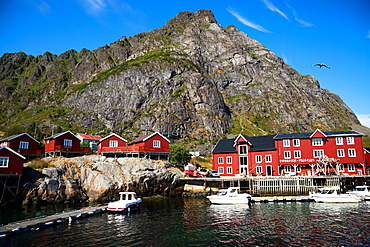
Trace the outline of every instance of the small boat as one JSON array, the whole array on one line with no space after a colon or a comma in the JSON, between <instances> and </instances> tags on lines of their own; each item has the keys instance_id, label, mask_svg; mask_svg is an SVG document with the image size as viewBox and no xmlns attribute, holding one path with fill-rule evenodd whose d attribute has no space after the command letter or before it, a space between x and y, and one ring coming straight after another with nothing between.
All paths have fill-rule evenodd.
<instances>
[{"instance_id":1,"label":"small boat","mask_svg":"<svg viewBox=\"0 0 370 247\"><path fill-rule=\"evenodd\" d=\"M107 208L108 212L128 212L139 209L139 205L142 201L142 199L137 197L136 193L134 192L119 192L120 198L118 201L111 202L109 203Z\"/></svg>"},{"instance_id":2,"label":"small boat","mask_svg":"<svg viewBox=\"0 0 370 247\"><path fill-rule=\"evenodd\" d=\"M315 202L336 203L357 203L361 200L358 196L351 194L342 194L338 193L338 190L340 190L340 187L336 186L331 186L333 187L327 187L319 188L319 193L311 192L310 191L309 198L314 200Z\"/></svg>"},{"instance_id":3,"label":"small boat","mask_svg":"<svg viewBox=\"0 0 370 247\"><path fill-rule=\"evenodd\" d=\"M251 197L253 197L249 194L244 193L240 193L240 188L238 187L228 187L230 188L226 189L219 190L218 194L214 195L207 196L211 203L216 204L250 204L251 202Z\"/></svg>"},{"instance_id":4,"label":"small boat","mask_svg":"<svg viewBox=\"0 0 370 247\"><path fill-rule=\"evenodd\" d=\"M351 194L355 195L359 197L363 200L369 200L370 198L370 186L364 185L362 186L356 186L354 191L349 191L345 193L350 194Z\"/></svg>"}]
</instances>

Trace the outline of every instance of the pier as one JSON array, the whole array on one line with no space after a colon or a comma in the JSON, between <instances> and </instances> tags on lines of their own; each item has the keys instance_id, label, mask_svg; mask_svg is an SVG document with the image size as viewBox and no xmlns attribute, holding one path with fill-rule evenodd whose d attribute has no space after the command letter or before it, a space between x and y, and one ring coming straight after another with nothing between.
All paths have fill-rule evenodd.
<instances>
[{"instance_id":1,"label":"pier","mask_svg":"<svg viewBox=\"0 0 370 247\"><path fill-rule=\"evenodd\" d=\"M95 207L89 207L83 208L79 210L74 210L66 212L59 213L52 215L48 216L29 219L10 223L6 225L0 227L0 238L2 238L29 231L37 231L43 228L48 227L66 222L70 222L86 217L101 213L106 212L107 206L97 206Z\"/></svg>"},{"instance_id":2,"label":"pier","mask_svg":"<svg viewBox=\"0 0 370 247\"><path fill-rule=\"evenodd\" d=\"M292 176L270 177L264 177L260 176L252 177L234 177L208 178L180 178L185 183L184 196L195 195L209 194L218 190L219 189L224 189L230 187L239 187L243 190L255 196L293 196L306 195L311 191L316 191L320 188L326 186L339 186L343 192L354 190L356 186L365 185L370 185L370 175L363 175L361 176Z\"/></svg>"}]
</instances>

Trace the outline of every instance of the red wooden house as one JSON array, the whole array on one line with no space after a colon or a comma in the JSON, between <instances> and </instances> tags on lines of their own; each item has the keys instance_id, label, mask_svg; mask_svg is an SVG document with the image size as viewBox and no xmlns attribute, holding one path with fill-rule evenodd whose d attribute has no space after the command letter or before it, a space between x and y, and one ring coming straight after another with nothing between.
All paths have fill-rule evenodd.
<instances>
[{"instance_id":1,"label":"red wooden house","mask_svg":"<svg viewBox=\"0 0 370 247\"><path fill-rule=\"evenodd\" d=\"M92 152L95 153L97 153L98 149L98 144L99 142L102 138L98 135L85 134L81 133L77 133L76 136L80 139L81 143L88 143L89 147L90 147Z\"/></svg>"},{"instance_id":2,"label":"red wooden house","mask_svg":"<svg viewBox=\"0 0 370 247\"><path fill-rule=\"evenodd\" d=\"M370 172L370 148L364 148L365 164L365 166L367 170L367 173L369 176Z\"/></svg>"},{"instance_id":3,"label":"red wooden house","mask_svg":"<svg viewBox=\"0 0 370 247\"><path fill-rule=\"evenodd\" d=\"M217 171L222 176L261 175L274 176L278 175L278 164L277 166L278 154L274 144L273 135L255 137L251 137L244 135L240 135L234 139L226 139L220 140L212 151L213 157L213 169Z\"/></svg>"},{"instance_id":4,"label":"red wooden house","mask_svg":"<svg viewBox=\"0 0 370 247\"><path fill-rule=\"evenodd\" d=\"M244 135L240 135L234 139L226 139L220 140L212 151L213 157L213 168L223 176L258 175L274 176L285 175L325 175L334 174L363 175L367 174L362 141L362 134L354 131L322 132L318 130L310 133L279 134L274 136L269 136L249 137Z\"/></svg>"},{"instance_id":5,"label":"red wooden house","mask_svg":"<svg viewBox=\"0 0 370 247\"><path fill-rule=\"evenodd\" d=\"M23 162L24 164L26 158L20 154L16 152L10 148L5 146L1 147L0 148L0 175L21 175L23 172Z\"/></svg>"},{"instance_id":6,"label":"red wooden house","mask_svg":"<svg viewBox=\"0 0 370 247\"><path fill-rule=\"evenodd\" d=\"M170 141L165 137L158 132L157 132L139 137L134 140L128 144L128 149L132 155L136 155L138 157L146 157L152 159L168 159L168 158L170 151L169 145Z\"/></svg>"},{"instance_id":7,"label":"red wooden house","mask_svg":"<svg viewBox=\"0 0 370 247\"><path fill-rule=\"evenodd\" d=\"M366 170L364 163L364 156L363 149L362 134L354 131L321 132L319 129L311 133L279 134L274 137L279 154L279 169L281 175L327 175L334 174L339 175L343 174L347 175L366 175Z\"/></svg>"},{"instance_id":8,"label":"red wooden house","mask_svg":"<svg viewBox=\"0 0 370 247\"><path fill-rule=\"evenodd\" d=\"M80 143L80 139L70 131L65 131L67 132L60 133L52 136L45 139L45 154L48 155L53 156L57 155L64 156L76 156L85 154L90 152L90 148L81 148Z\"/></svg>"},{"instance_id":9,"label":"red wooden house","mask_svg":"<svg viewBox=\"0 0 370 247\"><path fill-rule=\"evenodd\" d=\"M125 154L128 152L127 141L123 138L113 133L101 139L98 143L98 153L102 155L109 156L127 156L123 154Z\"/></svg>"},{"instance_id":10,"label":"red wooden house","mask_svg":"<svg viewBox=\"0 0 370 247\"><path fill-rule=\"evenodd\" d=\"M8 147L17 152L23 155L28 156L37 156L42 155L42 150L38 150L38 146L40 142L28 134L26 133L21 133L23 134L14 135L4 139L0 140L0 147Z\"/></svg>"}]
</instances>

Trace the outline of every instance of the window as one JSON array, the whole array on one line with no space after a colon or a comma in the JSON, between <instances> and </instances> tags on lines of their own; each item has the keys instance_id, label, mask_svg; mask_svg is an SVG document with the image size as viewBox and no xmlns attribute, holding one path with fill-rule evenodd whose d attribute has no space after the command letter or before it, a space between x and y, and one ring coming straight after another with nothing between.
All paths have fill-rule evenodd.
<instances>
[{"instance_id":1,"label":"window","mask_svg":"<svg viewBox=\"0 0 370 247\"><path fill-rule=\"evenodd\" d=\"M290 173L291 171L291 166L289 165L285 165L284 168L285 173Z\"/></svg>"},{"instance_id":2,"label":"window","mask_svg":"<svg viewBox=\"0 0 370 247\"><path fill-rule=\"evenodd\" d=\"M300 140L298 139L293 139L293 146L297 147L300 146Z\"/></svg>"},{"instance_id":3,"label":"window","mask_svg":"<svg viewBox=\"0 0 370 247\"><path fill-rule=\"evenodd\" d=\"M295 172L298 173L302 172L301 171L301 167L300 166L296 166L295 168Z\"/></svg>"},{"instance_id":4,"label":"window","mask_svg":"<svg viewBox=\"0 0 370 247\"><path fill-rule=\"evenodd\" d=\"M243 146L239 146L239 154L247 154L248 153L248 149L246 145L241 145Z\"/></svg>"},{"instance_id":5,"label":"window","mask_svg":"<svg viewBox=\"0 0 370 247\"><path fill-rule=\"evenodd\" d=\"M284 139L283 142L283 146L286 147L290 147L290 140L288 139Z\"/></svg>"},{"instance_id":6,"label":"window","mask_svg":"<svg viewBox=\"0 0 370 247\"><path fill-rule=\"evenodd\" d=\"M262 161L262 155L256 155L256 163L261 163Z\"/></svg>"},{"instance_id":7,"label":"window","mask_svg":"<svg viewBox=\"0 0 370 247\"><path fill-rule=\"evenodd\" d=\"M337 156L340 157L345 157L344 149L337 149Z\"/></svg>"},{"instance_id":8,"label":"window","mask_svg":"<svg viewBox=\"0 0 370 247\"><path fill-rule=\"evenodd\" d=\"M345 171L344 170L344 168L343 164L340 164L336 167L338 167L338 171L341 172Z\"/></svg>"},{"instance_id":9,"label":"window","mask_svg":"<svg viewBox=\"0 0 370 247\"><path fill-rule=\"evenodd\" d=\"M0 157L0 168L7 168L8 166L9 161L9 157Z\"/></svg>"},{"instance_id":10,"label":"window","mask_svg":"<svg viewBox=\"0 0 370 247\"><path fill-rule=\"evenodd\" d=\"M256 172L257 174L261 174L262 172L262 166L256 166Z\"/></svg>"},{"instance_id":11,"label":"window","mask_svg":"<svg viewBox=\"0 0 370 247\"><path fill-rule=\"evenodd\" d=\"M29 143L29 142L20 141L19 148L20 149L28 149Z\"/></svg>"},{"instance_id":12,"label":"window","mask_svg":"<svg viewBox=\"0 0 370 247\"><path fill-rule=\"evenodd\" d=\"M322 150L315 150L313 151L314 153L314 158L320 158L324 156L324 151Z\"/></svg>"},{"instance_id":13,"label":"window","mask_svg":"<svg viewBox=\"0 0 370 247\"><path fill-rule=\"evenodd\" d=\"M313 138L312 141L312 145L315 146L322 146L323 144L323 139L321 138Z\"/></svg>"},{"instance_id":14,"label":"window","mask_svg":"<svg viewBox=\"0 0 370 247\"><path fill-rule=\"evenodd\" d=\"M232 174L232 167L227 167L227 174Z\"/></svg>"},{"instance_id":15,"label":"window","mask_svg":"<svg viewBox=\"0 0 370 247\"><path fill-rule=\"evenodd\" d=\"M118 147L118 141L114 140L111 140L109 143L109 147Z\"/></svg>"},{"instance_id":16,"label":"window","mask_svg":"<svg viewBox=\"0 0 370 247\"><path fill-rule=\"evenodd\" d=\"M290 151L284 151L284 159L290 159L291 158L291 154Z\"/></svg>"},{"instance_id":17,"label":"window","mask_svg":"<svg viewBox=\"0 0 370 247\"><path fill-rule=\"evenodd\" d=\"M354 149L348 149L348 156L351 157L356 157L356 150Z\"/></svg>"},{"instance_id":18,"label":"window","mask_svg":"<svg viewBox=\"0 0 370 247\"><path fill-rule=\"evenodd\" d=\"M347 137L347 144L354 144L354 137Z\"/></svg>"},{"instance_id":19,"label":"window","mask_svg":"<svg viewBox=\"0 0 370 247\"><path fill-rule=\"evenodd\" d=\"M157 140L154 140L153 143L153 147L158 148L160 148L160 144L161 142Z\"/></svg>"},{"instance_id":20,"label":"window","mask_svg":"<svg viewBox=\"0 0 370 247\"><path fill-rule=\"evenodd\" d=\"M223 164L224 162L224 161L223 157L218 157L218 164Z\"/></svg>"},{"instance_id":21,"label":"window","mask_svg":"<svg viewBox=\"0 0 370 247\"><path fill-rule=\"evenodd\" d=\"M272 156L270 155L265 155L265 161L268 162L272 162Z\"/></svg>"},{"instance_id":22,"label":"window","mask_svg":"<svg viewBox=\"0 0 370 247\"><path fill-rule=\"evenodd\" d=\"M229 156L225 158L227 159L226 160L227 164L232 164L232 158L233 157Z\"/></svg>"},{"instance_id":23,"label":"window","mask_svg":"<svg viewBox=\"0 0 370 247\"><path fill-rule=\"evenodd\" d=\"M299 150L295 150L294 153L294 158L301 158L301 151Z\"/></svg>"},{"instance_id":24,"label":"window","mask_svg":"<svg viewBox=\"0 0 370 247\"><path fill-rule=\"evenodd\" d=\"M354 172L355 170L355 165L353 164L348 164L347 167L348 167L348 171L350 172Z\"/></svg>"},{"instance_id":25,"label":"window","mask_svg":"<svg viewBox=\"0 0 370 247\"><path fill-rule=\"evenodd\" d=\"M67 147L72 147L72 140L66 139L64 139L64 146Z\"/></svg>"},{"instance_id":26,"label":"window","mask_svg":"<svg viewBox=\"0 0 370 247\"><path fill-rule=\"evenodd\" d=\"M219 167L218 170L219 175L220 174L224 174L224 167Z\"/></svg>"},{"instance_id":27,"label":"window","mask_svg":"<svg viewBox=\"0 0 370 247\"><path fill-rule=\"evenodd\" d=\"M343 145L343 138L341 137L336 137L336 145Z\"/></svg>"}]
</instances>

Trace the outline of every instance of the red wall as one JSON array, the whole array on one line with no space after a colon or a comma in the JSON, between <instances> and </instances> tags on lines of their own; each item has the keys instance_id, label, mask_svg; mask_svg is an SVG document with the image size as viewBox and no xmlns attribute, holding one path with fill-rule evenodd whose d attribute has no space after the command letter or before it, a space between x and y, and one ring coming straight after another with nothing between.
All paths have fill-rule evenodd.
<instances>
[{"instance_id":1,"label":"red wall","mask_svg":"<svg viewBox=\"0 0 370 247\"><path fill-rule=\"evenodd\" d=\"M3 157L7 157L11 158L9 160L8 168L1 168L0 166L0 174L17 174L21 175L23 172L23 167L24 159L20 157L16 154L4 148L0 150L0 156Z\"/></svg>"},{"instance_id":2,"label":"red wall","mask_svg":"<svg viewBox=\"0 0 370 247\"><path fill-rule=\"evenodd\" d=\"M128 148L130 151L134 151L153 152L170 152L169 146L169 142L159 134L157 134L153 136L145 141L132 144L128 146ZM154 141L160 141L160 147L154 147L153 145Z\"/></svg>"},{"instance_id":3,"label":"red wall","mask_svg":"<svg viewBox=\"0 0 370 247\"><path fill-rule=\"evenodd\" d=\"M98 148L98 152L99 154L102 152L115 152L128 151L127 147L127 143L117 136L113 135L112 136L106 139L99 143ZM118 147L109 147L109 144L111 140L116 141L118 141Z\"/></svg>"},{"instance_id":4,"label":"red wall","mask_svg":"<svg viewBox=\"0 0 370 247\"><path fill-rule=\"evenodd\" d=\"M54 139L52 139L46 140L45 145L45 152L47 152L59 150L80 151L81 150L80 145L80 141L77 137L72 134L68 132ZM64 147L64 140L67 139L72 140L72 147Z\"/></svg>"},{"instance_id":5,"label":"red wall","mask_svg":"<svg viewBox=\"0 0 370 247\"><path fill-rule=\"evenodd\" d=\"M8 147L19 153L24 154L37 154L38 144L37 142L28 136L28 135L25 134L11 140L10 143L8 141ZM28 149L20 149L20 143L21 141L28 142Z\"/></svg>"}]
</instances>

